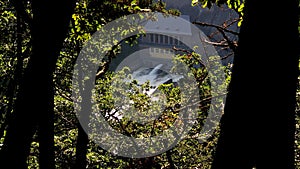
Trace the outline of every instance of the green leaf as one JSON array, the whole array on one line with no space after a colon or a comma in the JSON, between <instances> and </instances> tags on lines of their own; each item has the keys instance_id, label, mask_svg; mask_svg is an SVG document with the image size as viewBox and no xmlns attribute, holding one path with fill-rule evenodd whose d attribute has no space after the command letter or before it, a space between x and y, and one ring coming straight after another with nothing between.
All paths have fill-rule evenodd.
<instances>
[{"instance_id":1,"label":"green leaf","mask_svg":"<svg viewBox=\"0 0 300 169\"><path fill-rule=\"evenodd\" d=\"M204 8L208 7L208 3L209 5L208 1L205 1L202 5L203 9Z\"/></svg>"},{"instance_id":2,"label":"green leaf","mask_svg":"<svg viewBox=\"0 0 300 169\"><path fill-rule=\"evenodd\" d=\"M240 27L242 23L243 19L244 18L240 18L239 22L238 23L239 28Z\"/></svg>"},{"instance_id":3,"label":"green leaf","mask_svg":"<svg viewBox=\"0 0 300 169\"><path fill-rule=\"evenodd\" d=\"M199 0L192 0L192 1L191 5L194 6L195 6L199 4Z\"/></svg>"}]
</instances>

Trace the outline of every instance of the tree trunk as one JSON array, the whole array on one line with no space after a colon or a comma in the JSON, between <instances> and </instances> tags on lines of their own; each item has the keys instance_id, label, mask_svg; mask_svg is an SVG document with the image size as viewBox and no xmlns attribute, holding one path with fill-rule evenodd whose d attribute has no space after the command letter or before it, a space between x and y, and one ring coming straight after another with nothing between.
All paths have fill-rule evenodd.
<instances>
[{"instance_id":1,"label":"tree trunk","mask_svg":"<svg viewBox=\"0 0 300 169\"><path fill-rule=\"evenodd\" d=\"M19 168L17 169L27 168L26 162L30 149L30 145L37 126L39 127L40 157L40 168L54 168L53 115L53 75L58 55L69 25L69 21L76 1L63 0L63 1L58 0L50 1L35 0L32 4L33 14L33 25L31 32L31 36L33 44L32 49L32 55L24 73L24 77L22 80L16 102L16 106L13 119L8 126L7 133L1 153L1 164L10 168Z\"/></svg>"},{"instance_id":2,"label":"tree trunk","mask_svg":"<svg viewBox=\"0 0 300 169\"><path fill-rule=\"evenodd\" d=\"M280 3L272 1L248 0L245 5L245 14L239 37L239 45L234 60L233 71L225 108L225 113L221 121L221 131L212 168L215 169L250 169L255 166L259 169L279 168L294 169L294 139L295 123L294 119L296 90L298 71L298 51L299 45L297 28L299 19L297 14L298 0L287 0Z\"/></svg>"},{"instance_id":3,"label":"tree trunk","mask_svg":"<svg viewBox=\"0 0 300 169\"><path fill-rule=\"evenodd\" d=\"M84 130L81 126L82 125L78 124L78 134L76 148L76 162L74 168L77 169L85 169L87 164L87 160L86 158L88 145L89 141L87 133Z\"/></svg>"}]
</instances>

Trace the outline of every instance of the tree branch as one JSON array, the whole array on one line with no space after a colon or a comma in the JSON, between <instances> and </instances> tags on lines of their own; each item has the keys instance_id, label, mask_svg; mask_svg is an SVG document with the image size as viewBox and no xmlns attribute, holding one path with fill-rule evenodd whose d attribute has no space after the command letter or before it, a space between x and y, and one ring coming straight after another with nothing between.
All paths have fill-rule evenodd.
<instances>
[{"instance_id":1,"label":"tree branch","mask_svg":"<svg viewBox=\"0 0 300 169\"><path fill-rule=\"evenodd\" d=\"M228 25L229 26L232 24L227 25L227 27L224 27L218 25L207 23L194 21L193 24L199 25L202 26L207 26L217 28L218 30L222 30L222 31L230 33L235 35L239 35L239 34L238 32L227 29Z\"/></svg>"}]
</instances>

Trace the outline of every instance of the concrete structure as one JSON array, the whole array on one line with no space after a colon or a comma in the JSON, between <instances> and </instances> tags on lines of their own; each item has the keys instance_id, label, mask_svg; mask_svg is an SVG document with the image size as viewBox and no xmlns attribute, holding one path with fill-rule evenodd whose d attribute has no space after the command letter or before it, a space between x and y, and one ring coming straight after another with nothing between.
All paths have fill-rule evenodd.
<instances>
[{"instance_id":1,"label":"concrete structure","mask_svg":"<svg viewBox=\"0 0 300 169\"><path fill-rule=\"evenodd\" d=\"M167 4L167 9L177 9L184 15L189 15L191 22L197 22L208 23L214 25L222 26L226 24L228 25L235 19L239 17L237 13L233 10L224 5L220 7L215 5L213 5L210 9L206 8L202 8L199 6L191 6L191 0L160 0ZM210 39L213 42L218 42L225 38L223 36L216 28L208 26L201 26L197 25ZM232 49L224 49L224 47L220 47L216 46L216 49L221 57L225 57L232 53ZM226 28L232 31L239 32L239 28L236 23L235 23ZM223 63L226 64L233 61L234 54L230 56L223 60ZM231 33L226 33L230 40L237 41L238 37L237 35L229 34Z\"/></svg>"},{"instance_id":2,"label":"concrete structure","mask_svg":"<svg viewBox=\"0 0 300 169\"><path fill-rule=\"evenodd\" d=\"M123 45L123 54L121 51L121 55L127 55L118 66L117 70L125 66L129 67L132 71L142 67L147 68L153 68L161 63L162 65L161 69L167 72L169 72L173 66L173 57L180 52L174 52L173 47L184 49L189 49L182 41L183 39L188 40L192 35L191 28L190 24L186 24L182 22L178 22L177 17L168 17L167 19L163 19L164 16L159 14L156 21L149 21L146 25L147 31L145 36L140 37L138 45L131 47ZM182 15L181 17L189 22L190 20L188 15ZM181 23L181 25L177 24Z\"/></svg>"},{"instance_id":3,"label":"concrete structure","mask_svg":"<svg viewBox=\"0 0 300 169\"><path fill-rule=\"evenodd\" d=\"M131 46L123 45L121 54L118 56L119 60L113 67L115 69L119 69L127 65L132 71L142 67L153 68L159 64L163 64L162 70L169 71L173 65L172 64L172 58L176 54L172 48L174 46L180 48L188 49L181 41L182 38L186 38L192 36L190 24L177 25L175 26L171 24L177 21L172 21L172 17L168 18L168 22L159 22L159 20L165 16L158 15L158 22L149 22L147 24L147 29L146 36L139 39L138 45ZM222 7L214 6L210 9L204 8L197 6L191 6L191 0L163 0L167 5L167 9L176 9L180 10L182 15L180 17L185 19L189 22L194 22L194 21L222 26L222 25L230 23L234 19L238 18L236 12L226 7L227 6ZM215 27L207 26L201 26L197 25L200 30L213 42L219 42L224 39L223 35ZM218 53L221 57L225 57L233 53L232 49L216 46L215 47ZM236 23L228 27L229 30L239 32L239 28ZM224 65L233 61L234 54L222 61ZM238 37L229 33L225 33L231 40L236 41Z\"/></svg>"}]
</instances>

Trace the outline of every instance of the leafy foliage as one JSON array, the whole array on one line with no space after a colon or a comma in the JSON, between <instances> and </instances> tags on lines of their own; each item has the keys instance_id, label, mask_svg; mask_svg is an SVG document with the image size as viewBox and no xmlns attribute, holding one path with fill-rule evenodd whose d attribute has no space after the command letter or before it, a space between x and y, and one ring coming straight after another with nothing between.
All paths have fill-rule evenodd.
<instances>
[{"instance_id":1,"label":"leafy foliage","mask_svg":"<svg viewBox=\"0 0 300 169\"><path fill-rule=\"evenodd\" d=\"M71 97L72 89L72 74L74 63L84 43L90 39L92 34L109 22L122 16L133 13L144 12L144 9L149 9L178 16L181 12L177 10L166 10L166 4L160 1L157 4L147 0L105 0L101 1L93 0L78 0L70 25L70 30L66 38L57 63L54 75L55 91L55 135L54 139L55 143L55 156L56 168L72 168L75 164L76 146L78 134L78 121L74 112L74 104ZM211 163L218 136L218 128L213 134L207 142L199 143L197 134L202 129L204 121L207 117L211 99L211 85L213 77L207 77L207 68L192 67L195 65L200 65L201 60L199 55L193 53L191 54L180 54L176 56L175 62L181 62L187 64L191 70L192 75L196 77L199 91L203 100L199 103L199 107L197 122L186 138L173 148L165 153L152 157L140 159L126 158L113 155L90 141L87 150L87 168L144 168L147 166L153 166L153 168L170 168L173 166L177 168L194 168L209 169ZM150 89L149 83L145 83L141 87L134 82L128 84L133 88L134 92L129 93L123 88L111 89L111 83L122 83L120 76L124 78L127 77L126 70L117 75L106 69L102 76L96 82L96 99L102 114L107 117L107 120L113 128L125 134L137 137L145 137L160 134L163 129L170 128L178 115L177 106L182 101L179 95L178 89L172 84L166 84L159 86L159 90L168 98L166 104L169 108L163 114L164 118L159 118L153 123L145 125L141 125L125 118L120 120L111 112L115 98L110 90L118 90L118 92L123 93L134 101L134 106L140 110L146 110L149 106L149 97L142 92ZM1 114L0 119L0 130L1 138L0 143L2 143L5 136L5 129L10 114L13 113L13 105L17 90L18 77L22 75L17 71L22 71L25 66L30 55L31 46L30 41L30 24L24 21L21 32L22 36L21 47L22 57L18 56L17 31L17 16L15 10L9 1L0 1L0 28L1 32L0 47L0 110ZM244 3L239 0L193 0L191 5L200 5L203 7L211 7L214 3L218 5L226 4L240 14L240 24L242 20ZM295 135L296 139L295 146L296 166L300 168L300 114L299 110L300 104L300 89L298 85L297 96L297 101L296 118L297 122ZM32 143L30 155L28 159L29 168L38 168L39 144L35 137ZM226 83L230 83L231 69L231 64L224 66L226 74ZM114 58L121 48L116 48L109 57ZM28 1L25 11L30 14L30 2ZM128 43L134 42L135 38L128 39ZM22 65L17 64L21 60ZM147 111L141 111L141 113L147 113ZM191 86L185 85L186 89Z\"/></svg>"},{"instance_id":2,"label":"leafy foliage","mask_svg":"<svg viewBox=\"0 0 300 169\"><path fill-rule=\"evenodd\" d=\"M298 78L298 82L296 96L296 125L295 142L295 163L296 167L300 168L300 75ZM299 61L299 71L300 69L300 59Z\"/></svg>"},{"instance_id":3,"label":"leafy foliage","mask_svg":"<svg viewBox=\"0 0 300 169\"><path fill-rule=\"evenodd\" d=\"M200 5L204 8L210 8L215 4L219 6L224 5L224 4L228 6L230 8L237 12L239 16L239 19L238 26L241 26L243 19L244 12L243 14L244 5L245 1L241 0L192 0L192 6Z\"/></svg>"}]
</instances>

